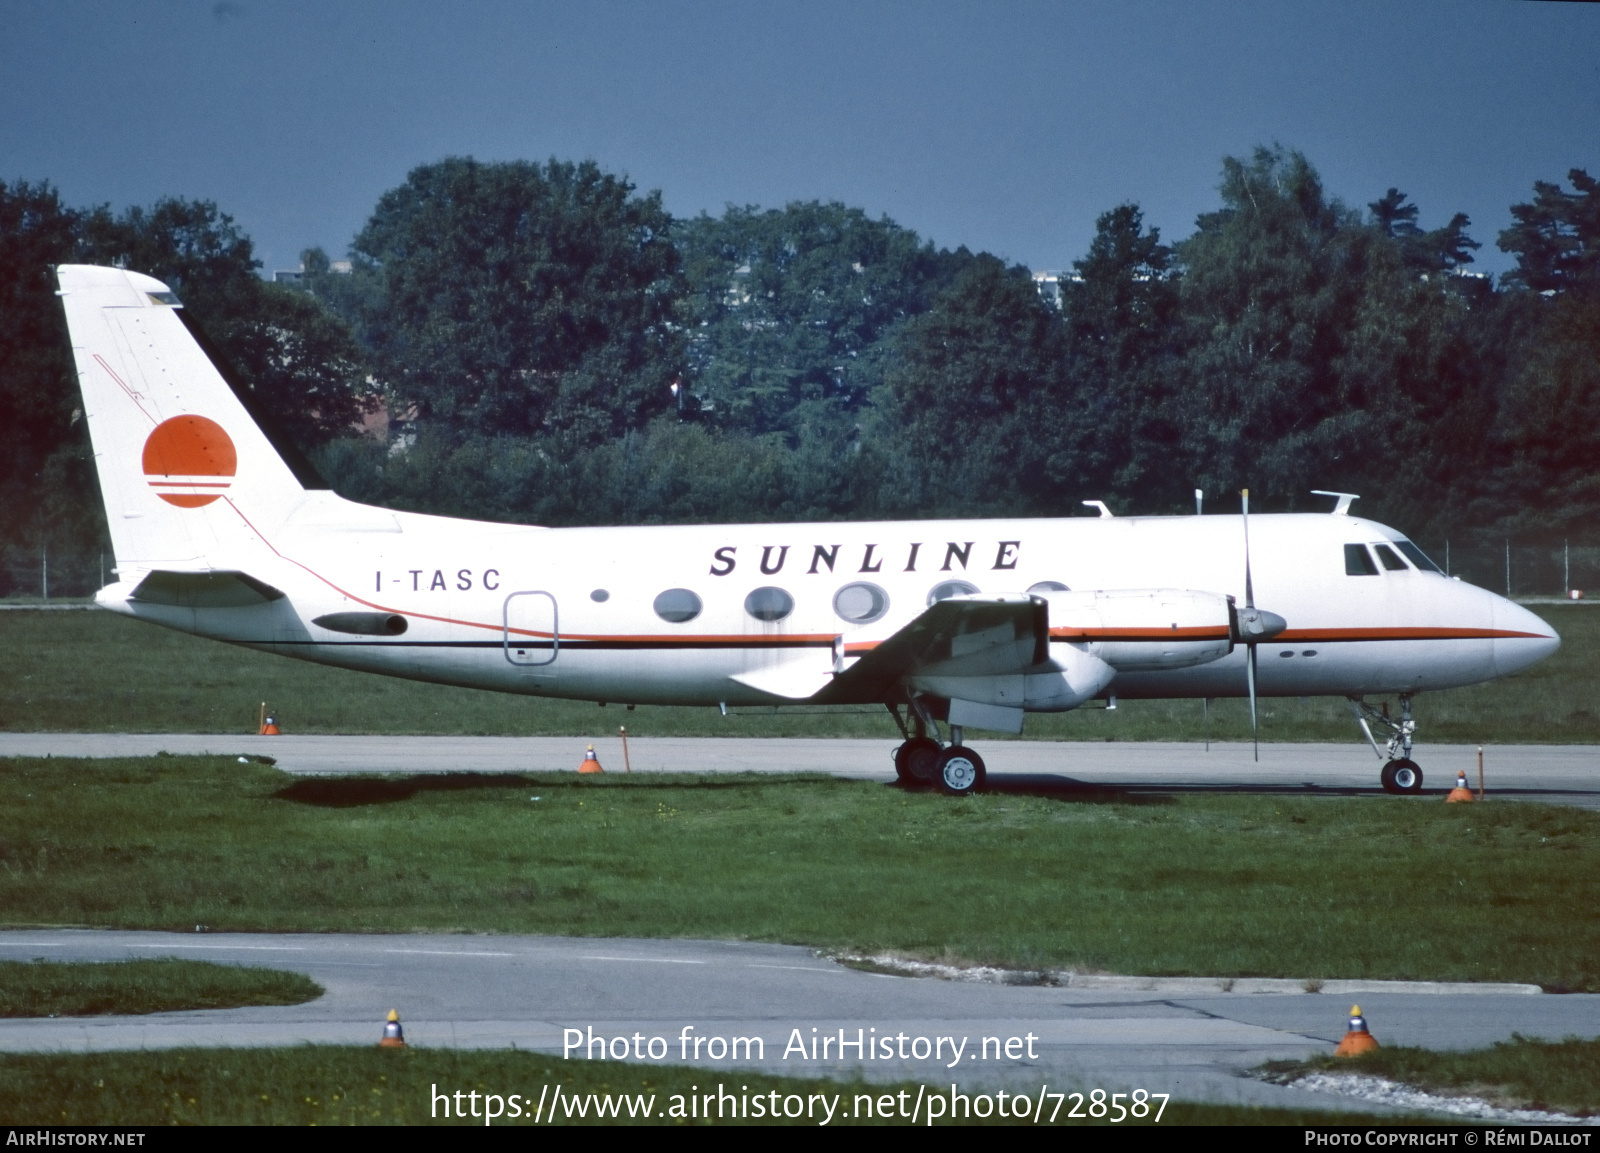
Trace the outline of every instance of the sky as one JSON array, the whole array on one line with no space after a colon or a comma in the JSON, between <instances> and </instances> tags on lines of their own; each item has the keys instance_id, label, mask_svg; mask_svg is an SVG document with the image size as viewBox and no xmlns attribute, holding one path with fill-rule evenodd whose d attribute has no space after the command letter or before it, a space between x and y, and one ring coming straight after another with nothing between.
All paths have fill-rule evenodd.
<instances>
[{"instance_id":1,"label":"sky","mask_svg":"<svg viewBox=\"0 0 1600 1153\"><path fill-rule=\"evenodd\" d=\"M1440 227L1458 210L1471 216L1479 269L1499 273L1513 263L1493 243L1536 180L1563 181L1572 167L1600 174L1600 5L1494 2L1188 3L708 2L603 3L200 0L0 0L0 180L50 181L71 206L148 204L165 195L214 200L253 240L267 270L295 267L304 247L342 256L381 195L417 166L455 155L485 160L590 160L661 196L675 216L802 200L835 200L893 220L942 246L984 250L1034 268L1064 269L1086 252L1098 214L1131 200L1169 241L1191 234L1197 215L1216 208L1221 159L1275 143L1304 152L1332 195L1360 208L1396 186L1420 206L1422 227Z\"/></svg>"}]
</instances>

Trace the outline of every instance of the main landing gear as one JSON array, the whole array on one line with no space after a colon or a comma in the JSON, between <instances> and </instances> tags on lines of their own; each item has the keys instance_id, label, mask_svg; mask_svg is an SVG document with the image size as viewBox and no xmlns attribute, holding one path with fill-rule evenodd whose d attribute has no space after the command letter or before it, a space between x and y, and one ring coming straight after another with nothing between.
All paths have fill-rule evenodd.
<instances>
[{"instance_id":1,"label":"main landing gear","mask_svg":"<svg viewBox=\"0 0 1600 1153\"><path fill-rule=\"evenodd\" d=\"M1354 715L1378 757L1386 760L1379 777L1384 791L1395 794L1414 794L1422 792L1423 771L1411 757L1415 724L1412 715L1411 694L1400 694L1399 699L1401 712L1398 720L1390 717L1387 702L1379 710L1367 704L1361 697L1348 697ZM1388 732L1386 748L1380 748L1372 730L1371 724L1377 724Z\"/></svg>"},{"instance_id":2,"label":"main landing gear","mask_svg":"<svg viewBox=\"0 0 1600 1153\"><path fill-rule=\"evenodd\" d=\"M888 706L906 740L893 754L897 777L902 784L925 787L936 786L948 795L963 796L982 791L986 783L986 769L983 761L977 753L963 745L962 726L950 726L951 743L946 745L937 739L938 724L921 702L914 700L907 710L915 735L906 726L895 706Z\"/></svg>"}]
</instances>

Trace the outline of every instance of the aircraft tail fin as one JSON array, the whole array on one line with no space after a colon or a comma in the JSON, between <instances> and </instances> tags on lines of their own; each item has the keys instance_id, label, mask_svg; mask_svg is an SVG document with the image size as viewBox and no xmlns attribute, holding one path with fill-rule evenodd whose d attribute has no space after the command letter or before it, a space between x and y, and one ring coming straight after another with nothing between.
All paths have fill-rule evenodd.
<instances>
[{"instance_id":1,"label":"aircraft tail fin","mask_svg":"<svg viewBox=\"0 0 1600 1153\"><path fill-rule=\"evenodd\" d=\"M261 547L262 534L279 526L304 500L307 489L326 487L288 442L270 437L248 392L230 382L181 313L181 303L164 283L133 271L66 264L57 273L111 538L119 567L140 570L203 571L233 567Z\"/></svg>"}]
</instances>

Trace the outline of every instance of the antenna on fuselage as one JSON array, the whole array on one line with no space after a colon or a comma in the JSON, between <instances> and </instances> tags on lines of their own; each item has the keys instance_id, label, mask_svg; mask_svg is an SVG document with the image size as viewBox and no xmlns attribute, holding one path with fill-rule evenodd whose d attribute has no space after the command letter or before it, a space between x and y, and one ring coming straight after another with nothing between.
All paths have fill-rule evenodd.
<instances>
[{"instance_id":1,"label":"antenna on fuselage","mask_svg":"<svg viewBox=\"0 0 1600 1153\"><path fill-rule=\"evenodd\" d=\"M1359 494L1354 494L1325 490L1311 490L1312 495L1323 495L1336 498L1337 502L1335 507L1332 511L1332 515L1348 515L1351 504L1355 499L1359 499Z\"/></svg>"}]
</instances>

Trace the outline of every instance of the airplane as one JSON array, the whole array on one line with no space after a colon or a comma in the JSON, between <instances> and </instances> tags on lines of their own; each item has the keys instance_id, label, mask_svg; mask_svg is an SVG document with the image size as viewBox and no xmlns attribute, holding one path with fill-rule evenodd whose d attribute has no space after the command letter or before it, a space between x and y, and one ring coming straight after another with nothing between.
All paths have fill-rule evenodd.
<instances>
[{"instance_id":1,"label":"airplane","mask_svg":"<svg viewBox=\"0 0 1600 1153\"><path fill-rule=\"evenodd\" d=\"M1419 793L1423 774L1413 759L1413 695L1505 677L1555 652L1561 640L1543 620L1507 599L1447 576L1399 531L1349 514L1352 495L1339 493L1332 513L1248 515L1248 491L1240 515L1114 516L1098 501L1099 517L554 529L415 514L353 503L333 493L214 354L166 284L131 270L65 264L56 269L115 557L117 579L95 595L100 607L162 626L293 658L425 681L537 696L636 704L731 706L818 704L887 706L905 740L893 753L898 779L964 796L985 787L986 764L965 742L966 728L1020 734L1027 713L1068 711L1096 699L1249 697L1254 728L1258 696L1344 695L1382 764L1379 783L1390 793ZM1399 717L1366 703L1367 696L1398 696Z\"/></svg>"}]
</instances>

